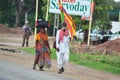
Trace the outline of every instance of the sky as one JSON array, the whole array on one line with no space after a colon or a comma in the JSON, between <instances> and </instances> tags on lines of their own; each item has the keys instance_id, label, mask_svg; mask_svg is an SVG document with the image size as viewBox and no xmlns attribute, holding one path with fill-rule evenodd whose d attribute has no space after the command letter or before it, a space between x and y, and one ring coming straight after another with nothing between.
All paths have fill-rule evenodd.
<instances>
[{"instance_id":1,"label":"sky","mask_svg":"<svg viewBox=\"0 0 120 80\"><path fill-rule=\"evenodd\" d=\"M113 0L116 1L120 1L120 0Z\"/></svg>"}]
</instances>

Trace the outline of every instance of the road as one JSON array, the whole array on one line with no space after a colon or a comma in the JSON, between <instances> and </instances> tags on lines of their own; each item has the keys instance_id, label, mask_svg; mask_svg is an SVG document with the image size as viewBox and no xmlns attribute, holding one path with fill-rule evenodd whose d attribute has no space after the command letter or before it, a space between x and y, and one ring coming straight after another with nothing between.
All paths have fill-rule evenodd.
<instances>
[{"instance_id":1,"label":"road","mask_svg":"<svg viewBox=\"0 0 120 80\"><path fill-rule=\"evenodd\" d=\"M0 61L0 80L73 80L71 79L70 79L58 76L58 75L51 74L47 72L36 71L28 68L23 67L13 64L3 61Z\"/></svg>"},{"instance_id":2,"label":"road","mask_svg":"<svg viewBox=\"0 0 120 80\"><path fill-rule=\"evenodd\" d=\"M21 52L15 52L13 51L20 47L21 47L22 37L22 35L10 34L0 34L0 80L49 80L47 79L52 80L120 80L120 75L113 74L106 72L96 70L88 68L84 66L78 65L76 65L72 63L68 63L68 64L65 68L65 72L62 74L58 74L58 69L56 60L52 60L52 65L51 69L45 69L45 71L43 72L39 71L37 67L37 70L33 70L32 67L34 59L34 56L32 55ZM31 36L30 41L30 46L31 48L34 44L34 38L35 37ZM52 44L52 40L50 43Z\"/></svg>"}]
</instances>

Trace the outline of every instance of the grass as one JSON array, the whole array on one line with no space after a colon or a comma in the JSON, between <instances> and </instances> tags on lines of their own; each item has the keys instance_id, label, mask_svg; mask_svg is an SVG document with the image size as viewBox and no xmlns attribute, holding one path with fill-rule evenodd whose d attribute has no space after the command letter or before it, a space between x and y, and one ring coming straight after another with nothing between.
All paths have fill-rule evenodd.
<instances>
[{"instance_id":1,"label":"grass","mask_svg":"<svg viewBox=\"0 0 120 80\"><path fill-rule=\"evenodd\" d=\"M113 73L118 74L120 74L120 56L112 55L98 55L84 54L78 54L74 53L71 49L70 51L70 62L72 62L79 65L87 66L87 67L95 69L104 71ZM35 51L34 48L22 48L18 49L21 50L31 54L35 55ZM51 53L53 53L51 55L52 59L56 59L56 53L55 49L51 49Z\"/></svg>"},{"instance_id":2,"label":"grass","mask_svg":"<svg viewBox=\"0 0 120 80\"><path fill-rule=\"evenodd\" d=\"M112 55L98 55L84 54L76 54L72 52L74 51L71 51L70 60L70 61L75 63L76 64L87 66L87 67L95 69L104 71L113 73L120 74L120 56Z\"/></svg>"},{"instance_id":3,"label":"grass","mask_svg":"<svg viewBox=\"0 0 120 80\"><path fill-rule=\"evenodd\" d=\"M28 48L19 48L18 50L22 51L35 55L35 49L30 47Z\"/></svg>"}]
</instances>

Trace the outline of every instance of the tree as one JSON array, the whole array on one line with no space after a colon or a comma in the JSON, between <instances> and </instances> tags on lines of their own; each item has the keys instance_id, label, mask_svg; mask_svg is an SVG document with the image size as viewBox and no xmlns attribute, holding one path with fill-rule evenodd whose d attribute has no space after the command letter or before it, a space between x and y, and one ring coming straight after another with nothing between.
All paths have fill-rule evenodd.
<instances>
[{"instance_id":1,"label":"tree","mask_svg":"<svg viewBox=\"0 0 120 80\"><path fill-rule=\"evenodd\" d=\"M26 14L24 13L27 13L31 11L33 9L35 9L35 0L29 0L31 1L25 0L17 0L17 1L16 5L17 3L16 8L16 20L15 25L16 27L20 25L20 18Z\"/></svg>"},{"instance_id":2,"label":"tree","mask_svg":"<svg viewBox=\"0 0 120 80\"><path fill-rule=\"evenodd\" d=\"M0 0L0 23L7 24L8 26L12 26L14 23L15 19L12 17L15 17L13 10L12 5L10 0ZM12 24L9 24L10 23Z\"/></svg>"},{"instance_id":3,"label":"tree","mask_svg":"<svg viewBox=\"0 0 120 80\"><path fill-rule=\"evenodd\" d=\"M120 3L120 2L113 2L112 6L113 4L113 10L110 10L109 13L109 17L111 21L118 21L119 14L120 10L120 5L119 7Z\"/></svg>"},{"instance_id":4,"label":"tree","mask_svg":"<svg viewBox=\"0 0 120 80\"><path fill-rule=\"evenodd\" d=\"M100 28L101 26L101 28L106 25L109 21L108 12L109 11L113 9L113 6L111 5L113 1L114 0L94 0L95 2L95 9L93 15L93 21L94 19L93 24L95 24L99 25ZM111 2L111 3L110 4L110 2ZM95 22L96 23L94 23L94 22ZM103 25L104 26L102 26L102 25Z\"/></svg>"},{"instance_id":5,"label":"tree","mask_svg":"<svg viewBox=\"0 0 120 80\"><path fill-rule=\"evenodd\" d=\"M30 22L31 24L32 22L32 26L34 24L33 21L35 21L35 12L36 8L35 10L36 4L36 0L0 0L0 22L4 24L8 24L12 26L17 26L15 27L21 26L21 22L23 25L24 20L24 16L27 11L29 15L28 14L28 18L31 19ZM42 2L43 1L39 0L39 13L38 11L39 15L37 16L42 17L43 13L41 10L41 8L43 5L42 6Z\"/></svg>"}]
</instances>

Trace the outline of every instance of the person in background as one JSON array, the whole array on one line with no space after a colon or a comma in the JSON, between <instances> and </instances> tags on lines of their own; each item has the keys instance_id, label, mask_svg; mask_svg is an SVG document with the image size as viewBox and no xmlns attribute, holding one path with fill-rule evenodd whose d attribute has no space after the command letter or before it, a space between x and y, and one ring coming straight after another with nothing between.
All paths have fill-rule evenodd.
<instances>
[{"instance_id":1,"label":"person in background","mask_svg":"<svg viewBox=\"0 0 120 80\"><path fill-rule=\"evenodd\" d=\"M39 67L39 70L42 71L44 71L43 67L44 69L44 67L49 68L51 67L51 62L50 53L51 55L50 48L48 38L47 33L46 35L45 27L40 27L40 29L36 36L36 48L35 46L36 50L36 53L34 62L33 67L34 71L36 69L36 65L40 66Z\"/></svg>"},{"instance_id":2,"label":"person in background","mask_svg":"<svg viewBox=\"0 0 120 80\"><path fill-rule=\"evenodd\" d=\"M23 48L26 42L26 47L28 47L29 42L29 38L31 34L31 28L28 24L28 21L25 21L25 23L22 28L23 32L23 39L22 46Z\"/></svg>"},{"instance_id":3,"label":"person in background","mask_svg":"<svg viewBox=\"0 0 120 80\"><path fill-rule=\"evenodd\" d=\"M62 28L61 29L57 31L56 38L56 50L57 60L59 71L58 73L61 74L63 71L64 73L64 68L66 64L67 62L68 64L69 56L69 43L71 40L71 36L69 31L68 31L66 26L68 25L64 22L62 24Z\"/></svg>"}]
</instances>

